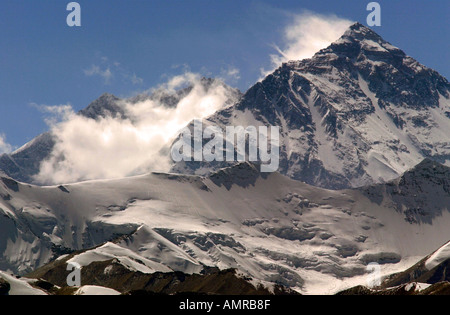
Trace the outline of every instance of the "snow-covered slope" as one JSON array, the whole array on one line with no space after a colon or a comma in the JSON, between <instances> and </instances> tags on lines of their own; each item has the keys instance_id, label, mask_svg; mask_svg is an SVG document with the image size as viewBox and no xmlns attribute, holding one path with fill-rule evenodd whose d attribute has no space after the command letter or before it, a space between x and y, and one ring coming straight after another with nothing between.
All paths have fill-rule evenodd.
<instances>
[{"instance_id":1,"label":"snow-covered slope","mask_svg":"<svg viewBox=\"0 0 450 315\"><path fill-rule=\"evenodd\" d=\"M425 262L425 266L428 270L432 270L434 268L447 260L450 260L450 242L448 242L431 255Z\"/></svg>"},{"instance_id":2,"label":"snow-covered slope","mask_svg":"<svg viewBox=\"0 0 450 315\"><path fill-rule=\"evenodd\" d=\"M0 280L4 281L9 284L9 289L7 293L9 295L47 295L47 293L42 290L38 288L33 287L30 283L34 282L37 280L27 279L19 279L16 277L1 271L0 272Z\"/></svg>"},{"instance_id":3,"label":"snow-covered slope","mask_svg":"<svg viewBox=\"0 0 450 315\"><path fill-rule=\"evenodd\" d=\"M448 186L450 175L449 169L433 162L423 163L401 178L409 178L410 174L423 174L415 177L413 194L405 188L410 182L400 179L381 188L332 191L310 186L277 173L261 176L255 166L246 163L215 173L208 177L168 174L153 174L117 180L97 181L54 187L38 187L18 183L4 176L0 183L0 269L24 274L73 249L82 249L102 245L75 256L73 260L83 265L96 261L116 259L129 269L145 273L175 271L198 274L205 266L214 266L222 269L235 268L259 281L277 282L305 293L331 293L365 280L367 263L379 262L386 274L405 269L450 239L448 203L449 194L427 174L442 166L441 182ZM427 202L435 214L424 220L408 220L402 206L409 197L418 201L433 195ZM395 199L399 191L388 188L405 182L403 199ZM234 181L236 172L240 174L240 181Z\"/></svg>"},{"instance_id":4,"label":"snow-covered slope","mask_svg":"<svg viewBox=\"0 0 450 315\"><path fill-rule=\"evenodd\" d=\"M103 296L110 295L120 295L121 293L115 290L103 287L97 286L82 286L73 294L76 295L83 295L92 296L99 295Z\"/></svg>"},{"instance_id":5,"label":"snow-covered slope","mask_svg":"<svg viewBox=\"0 0 450 315\"><path fill-rule=\"evenodd\" d=\"M213 124L221 126L255 126L268 125L279 126L281 130L281 147L280 172L292 178L317 186L333 189L363 186L372 183L384 182L395 178L424 159L430 158L450 166L450 83L435 71L424 66L384 40L369 28L357 23L349 28L341 38L309 59L288 62L248 90L240 102L213 115L205 121L204 125ZM192 174L205 174L227 164L221 163L180 162L173 167L173 171Z\"/></svg>"}]
</instances>

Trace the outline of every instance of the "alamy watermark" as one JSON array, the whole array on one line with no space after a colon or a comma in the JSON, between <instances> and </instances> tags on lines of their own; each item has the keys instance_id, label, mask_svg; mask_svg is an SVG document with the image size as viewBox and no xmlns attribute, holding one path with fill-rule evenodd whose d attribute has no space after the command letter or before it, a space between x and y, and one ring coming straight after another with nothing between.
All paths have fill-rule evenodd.
<instances>
[{"instance_id":1,"label":"alamy watermark","mask_svg":"<svg viewBox=\"0 0 450 315\"><path fill-rule=\"evenodd\" d=\"M187 127L182 130L179 138L172 146L171 151L171 155L174 162L188 161L199 162L210 162L214 161L221 162L225 161L230 162L243 162L245 161L261 163L261 172L274 172L278 170L280 157L280 131L279 127L273 126L261 126L257 127L253 126L249 126L245 128L241 126L227 126L225 130L221 129L220 127L211 125L204 128L201 121L195 119L194 123L193 132Z\"/></svg>"},{"instance_id":2,"label":"alamy watermark","mask_svg":"<svg viewBox=\"0 0 450 315\"><path fill-rule=\"evenodd\" d=\"M75 2L69 2L66 8L67 11L71 11L68 15L66 19L66 22L69 27L73 27L75 26L80 27L81 25L81 7L79 3Z\"/></svg>"},{"instance_id":3,"label":"alamy watermark","mask_svg":"<svg viewBox=\"0 0 450 315\"><path fill-rule=\"evenodd\" d=\"M379 3L377 2L370 2L367 6L367 11L371 11L371 12L367 17L366 21L368 26L372 26L370 27L377 26L381 26L381 7Z\"/></svg>"},{"instance_id":4,"label":"alamy watermark","mask_svg":"<svg viewBox=\"0 0 450 315\"><path fill-rule=\"evenodd\" d=\"M67 276L66 281L67 285L70 287L81 287L81 265L75 262L69 262L67 266L67 271L71 271L71 273Z\"/></svg>"}]
</instances>

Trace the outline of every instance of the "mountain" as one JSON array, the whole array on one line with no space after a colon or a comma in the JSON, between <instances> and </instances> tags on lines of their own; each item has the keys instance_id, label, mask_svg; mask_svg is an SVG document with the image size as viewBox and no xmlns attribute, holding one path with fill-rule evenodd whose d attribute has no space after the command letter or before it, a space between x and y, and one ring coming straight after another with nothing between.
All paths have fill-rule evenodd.
<instances>
[{"instance_id":1,"label":"mountain","mask_svg":"<svg viewBox=\"0 0 450 315\"><path fill-rule=\"evenodd\" d=\"M357 286L337 293L336 295L400 295L404 296L423 295L450 295L450 282L445 281L430 285L431 284L413 282L393 287L382 289L371 289L364 286Z\"/></svg>"},{"instance_id":2,"label":"mountain","mask_svg":"<svg viewBox=\"0 0 450 315\"><path fill-rule=\"evenodd\" d=\"M49 158L59 137L50 131L40 135L16 151L10 154L4 154L0 156L0 170L9 176L19 181L29 183L34 183L34 176L38 174L42 162ZM126 99L122 99L106 92L77 114L90 119L98 120L102 118L111 117L118 119L133 119L127 115L124 104L129 102L133 104L147 100L152 100L167 107L176 107L193 89L192 85L173 91L162 88L157 89L151 93L145 93ZM241 94L239 90L230 87L219 80L208 78L201 78L198 83L206 92L218 86L225 88L229 92L230 98L225 105L231 105L232 100L240 98Z\"/></svg>"},{"instance_id":3,"label":"mountain","mask_svg":"<svg viewBox=\"0 0 450 315\"><path fill-rule=\"evenodd\" d=\"M40 165L42 161L49 157L56 143L56 138L51 132L47 132L40 135L16 151L10 154L4 154L0 155L0 169L9 176L23 182L32 182L32 177L39 173Z\"/></svg>"},{"instance_id":4,"label":"mountain","mask_svg":"<svg viewBox=\"0 0 450 315\"><path fill-rule=\"evenodd\" d=\"M379 287L370 289L361 285L339 292L340 295L450 295L450 275L448 272L450 265L450 242L447 243L409 268L403 271L386 276Z\"/></svg>"},{"instance_id":5,"label":"mountain","mask_svg":"<svg viewBox=\"0 0 450 315\"><path fill-rule=\"evenodd\" d=\"M408 222L421 224L426 223L430 224L436 219L443 215L442 209L449 209L450 201L450 180L447 167L429 159L426 159L397 179L384 184L370 186L361 189L368 198L377 203L382 204L388 202L395 208L397 212L402 213ZM388 201L384 199L385 194L390 196Z\"/></svg>"},{"instance_id":6,"label":"mountain","mask_svg":"<svg viewBox=\"0 0 450 315\"><path fill-rule=\"evenodd\" d=\"M273 285L268 288L260 284L256 286L253 280L238 273L234 269L220 270L216 268L207 268L200 274L185 274L181 272L175 272L146 274L138 271L131 271L113 259L108 261L93 262L81 270L82 285L78 287L67 287L66 274L67 261L71 255L47 265L24 277L15 277L0 271L0 296L9 295L133 295L153 296L168 295L224 295L245 296L298 295L295 291L287 289L279 285Z\"/></svg>"},{"instance_id":7,"label":"mountain","mask_svg":"<svg viewBox=\"0 0 450 315\"><path fill-rule=\"evenodd\" d=\"M281 130L280 165L279 171L291 178L317 186L332 189L359 187L369 184L384 182L395 178L424 159L429 158L450 166L450 83L437 72L422 65L399 49L384 40L372 30L356 22L349 28L341 38L309 59L288 62L249 89L238 103L216 113L204 121L204 126L217 125L222 128L229 126L279 126ZM203 175L231 164L223 163L180 162L174 165L173 172Z\"/></svg>"},{"instance_id":8,"label":"mountain","mask_svg":"<svg viewBox=\"0 0 450 315\"><path fill-rule=\"evenodd\" d=\"M194 85L188 84L186 87L175 90L165 87L160 87L150 93L145 93L129 98L128 101L132 103L136 103L144 101L148 99L155 101L167 107L176 107L182 99L189 95L194 89ZM219 87L223 88L231 95L227 101L225 102L225 106L230 105L237 99L238 99L243 95L240 91L227 85L219 79L201 77L198 82L201 87L207 92Z\"/></svg>"},{"instance_id":9,"label":"mountain","mask_svg":"<svg viewBox=\"0 0 450 315\"><path fill-rule=\"evenodd\" d=\"M392 274L383 281L382 286L384 288L392 287L406 284L414 282L419 283L425 283L431 285L444 282L450 282L450 275L448 272L450 265L450 242L447 242L437 250L403 272Z\"/></svg>"},{"instance_id":10,"label":"mountain","mask_svg":"<svg viewBox=\"0 0 450 315\"><path fill-rule=\"evenodd\" d=\"M125 179L94 181L61 186L43 187L20 183L4 176L0 182L0 269L22 275L26 274L52 261L70 256L70 261L85 266L98 262L114 260L128 270L145 274L180 272L187 274L199 274L208 266L222 270L233 269L267 287L275 283L302 293L332 293L365 281L367 263L378 262L386 273L398 272L407 268L450 239L448 204L449 195L431 174L438 167L442 182L448 184L450 177L450 169L435 162L427 161L408 171L400 178L386 184L348 190L333 191L311 186L277 173L260 175L256 165L244 163L216 172L207 177L174 174L154 173ZM420 203L425 199L434 215L424 215L418 211L414 220L404 211L409 199ZM399 189L404 193L399 200Z\"/></svg>"}]
</instances>

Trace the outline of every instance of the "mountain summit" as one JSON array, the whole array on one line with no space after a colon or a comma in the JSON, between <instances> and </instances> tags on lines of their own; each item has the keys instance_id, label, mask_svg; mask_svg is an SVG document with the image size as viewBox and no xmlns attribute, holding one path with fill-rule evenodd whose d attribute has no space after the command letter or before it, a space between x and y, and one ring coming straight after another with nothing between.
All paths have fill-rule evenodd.
<instances>
[{"instance_id":1,"label":"mountain summit","mask_svg":"<svg viewBox=\"0 0 450 315\"><path fill-rule=\"evenodd\" d=\"M439 107L439 94L447 98L449 97L449 82L435 71L427 68L408 56L401 50L387 42L372 30L358 23L349 28L341 38L326 49L320 51L314 58L319 64L321 59L326 63L330 63L338 69L345 65L349 62L355 66L363 78L370 83L369 88L380 99L385 102L414 107L430 106ZM338 62L343 62L340 67ZM336 62L330 62L331 58Z\"/></svg>"},{"instance_id":2,"label":"mountain summit","mask_svg":"<svg viewBox=\"0 0 450 315\"><path fill-rule=\"evenodd\" d=\"M372 183L383 182L395 178L424 159L430 158L441 163L449 163L450 157L450 83L435 71L426 67L386 41L373 31L357 22L347 30L342 37L309 59L288 62L249 89L238 103L211 116L204 122L225 127L229 125L268 125L281 126L281 143L280 172L294 179L318 186L334 189L362 186ZM179 172L205 174L225 165L190 163L175 164L173 170Z\"/></svg>"}]
</instances>

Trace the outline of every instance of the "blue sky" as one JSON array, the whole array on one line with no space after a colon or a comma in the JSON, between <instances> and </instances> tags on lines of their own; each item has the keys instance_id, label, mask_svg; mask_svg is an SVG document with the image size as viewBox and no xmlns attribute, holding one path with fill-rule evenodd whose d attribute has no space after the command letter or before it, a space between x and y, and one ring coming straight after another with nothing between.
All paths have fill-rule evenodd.
<instances>
[{"instance_id":1,"label":"blue sky","mask_svg":"<svg viewBox=\"0 0 450 315\"><path fill-rule=\"evenodd\" d=\"M287 43L283 40L283 32L296 15L308 11L326 15L333 14L345 19L366 23L368 1L362 0L331 1L273 0L79 0L82 11L82 27L70 28L66 23L68 0L0 0L0 132L12 146L18 147L47 129L44 119L46 115L32 104L45 105L71 104L75 110L82 109L104 92L126 97L156 86L174 75L189 71L212 77L226 77L229 84L244 91L261 77L261 68L271 68L271 55L275 53L274 44L281 48ZM438 71L446 77L450 78L450 65L449 61L450 7L448 0L429 1L425 0L379 1L382 9L382 26L373 28L384 38L424 64ZM233 70L240 75L227 77Z\"/></svg>"}]
</instances>

